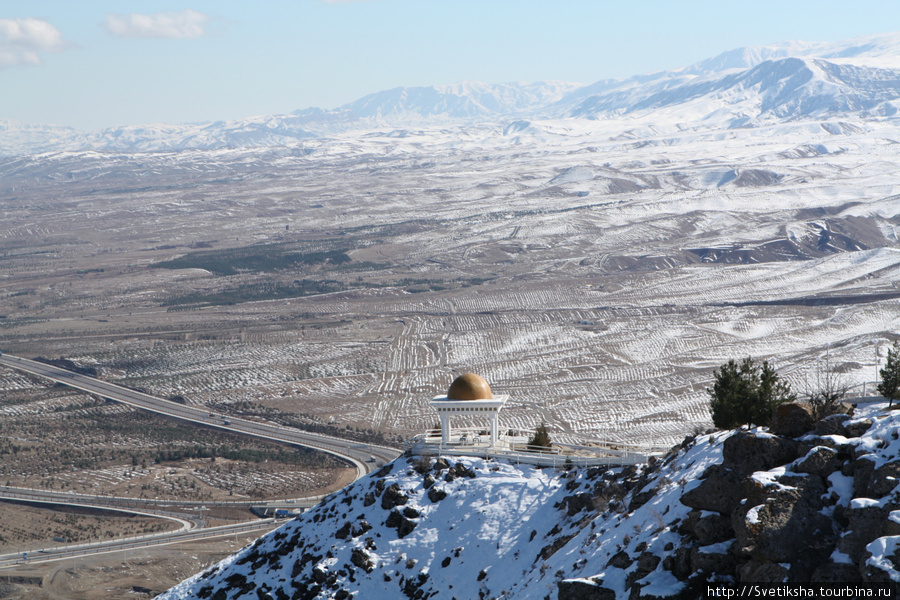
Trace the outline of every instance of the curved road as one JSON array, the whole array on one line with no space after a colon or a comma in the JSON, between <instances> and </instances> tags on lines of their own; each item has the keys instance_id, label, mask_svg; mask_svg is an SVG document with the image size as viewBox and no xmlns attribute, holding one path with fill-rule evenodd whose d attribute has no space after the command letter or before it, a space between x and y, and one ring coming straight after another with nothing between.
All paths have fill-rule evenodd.
<instances>
[{"instance_id":1,"label":"curved road","mask_svg":"<svg viewBox=\"0 0 900 600\"><path fill-rule=\"evenodd\" d=\"M357 469L357 479L401 455L397 449L346 440L268 423L261 423L230 416L217 415L202 408L177 403L40 362L4 354L0 358L0 364L61 383L74 388L141 409L194 423L266 440L306 447L329 453L349 463ZM285 508L305 508L317 504L324 496L311 496L290 501L256 502L247 501L225 502L198 502L87 495L0 486L0 499L53 504L63 504L134 511L138 507L167 507L171 508L205 506ZM71 557L120 551L135 548L234 535L238 533L270 529L278 523L273 518L213 528L184 530L159 534L30 552L28 563L45 562ZM20 553L0 555L0 569L21 565L24 561ZM147 513L156 512L158 517L173 518L171 513L144 508Z\"/></svg>"},{"instance_id":2,"label":"curved road","mask_svg":"<svg viewBox=\"0 0 900 600\"><path fill-rule=\"evenodd\" d=\"M0 364L59 382L72 387L145 410L199 424L267 440L303 446L326 452L350 463L356 468L360 477L370 472L382 464L396 458L401 452L392 448L350 441L334 437L306 432L293 428L247 420L236 417L216 415L203 408L177 403L40 362L4 354L0 358Z\"/></svg>"},{"instance_id":3,"label":"curved road","mask_svg":"<svg viewBox=\"0 0 900 600\"><path fill-rule=\"evenodd\" d=\"M100 508L119 509L133 512L137 510L161 510L165 509L176 510L191 510L201 506L205 508L285 508L310 508L322 500L326 495L311 496L289 500L259 501L242 500L234 501L208 501L170 500L153 498L127 497L46 490L6 486L0 486L0 499L32 503L80 505Z\"/></svg>"},{"instance_id":4,"label":"curved road","mask_svg":"<svg viewBox=\"0 0 900 600\"><path fill-rule=\"evenodd\" d=\"M32 564L62 560L68 558L118 552L134 549L192 541L217 538L254 532L262 532L270 530L280 525L286 521L271 518L197 530L186 530L111 540L100 542L62 546L25 552L27 559L21 552L0 554L0 570Z\"/></svg>"}]
</instances>

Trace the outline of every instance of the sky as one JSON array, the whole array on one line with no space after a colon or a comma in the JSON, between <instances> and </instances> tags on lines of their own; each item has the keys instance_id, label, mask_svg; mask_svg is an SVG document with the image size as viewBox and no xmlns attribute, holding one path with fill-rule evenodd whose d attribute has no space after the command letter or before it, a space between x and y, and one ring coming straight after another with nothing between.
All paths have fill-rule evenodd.
<instances>
[{"instance_id":1,"label":"sky","mask_svg":"<svg viewBox=\"0 0 900 600\"><path fill-rule=\"evenodd\" d=\"M501 82L555 80L588 83L682 67L737 47L765 45L785 41L834 41L900 30L900 3L896 0L756 0L752 3L717 0L262 0L3 0L0 4L0 120L69 126L86 131L124 125L213 121L268 114L282 114L309 107L336 108L370 93L402 86L422 86L470 81Z\"/></svg>"}]
</instances>

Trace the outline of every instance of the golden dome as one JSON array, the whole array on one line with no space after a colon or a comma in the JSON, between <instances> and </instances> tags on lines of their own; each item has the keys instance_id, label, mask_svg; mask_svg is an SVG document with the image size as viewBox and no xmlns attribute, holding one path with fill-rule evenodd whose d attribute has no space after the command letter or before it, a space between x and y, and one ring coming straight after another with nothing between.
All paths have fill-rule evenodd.
<instances>
[{"instance_id":1,"label":"golden dome","mask_svg":"<svg viewBox=\"0 0 900 600\"><path fill-rule=\"evenodd\" d=\"M467 400L494 399L489 384L481 377L472 373L467 373L458 377L453 381L448 390L447 395L447 400Z\"/></svg>"}]
</instances>

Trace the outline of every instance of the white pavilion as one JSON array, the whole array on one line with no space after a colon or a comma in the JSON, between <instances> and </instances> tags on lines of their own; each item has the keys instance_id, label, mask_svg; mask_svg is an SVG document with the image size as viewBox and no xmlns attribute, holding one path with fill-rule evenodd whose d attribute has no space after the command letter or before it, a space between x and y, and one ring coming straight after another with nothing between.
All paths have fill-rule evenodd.
<instances>
[{"instance_id":1,"label":"white pavilion","mask_svg":"<svg viewBox=\"0 0 900 600\"><path fill-rule=\"evenodd\" d=\"M446 395L434 397L429 404L438 412L441 425L441 443L445 446L451 442L452 437L451 420L455 417L467 417L486 418L490 424L490 448L496 447L498 439L498 415L510 396L504 395L494 397L488 383L481 377L472 373L466 373L456 378L450 386Z\"/></svg>"}]
</instances>

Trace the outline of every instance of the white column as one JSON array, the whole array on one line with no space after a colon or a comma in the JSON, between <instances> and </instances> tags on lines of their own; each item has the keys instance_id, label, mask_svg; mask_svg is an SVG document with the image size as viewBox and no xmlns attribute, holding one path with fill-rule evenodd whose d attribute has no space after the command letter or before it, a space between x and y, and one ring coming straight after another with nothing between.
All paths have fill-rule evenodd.
<instances>
[{"instance_id":1,"label":"white column","mask_svg":"<svg viewBox=\"0 0 900 600\"><path fill-rule=\"evenodd\" d=\"M448 412L444 411L440 411L439 415L441 423L442 440L442 444L446 445L449 443L451 435L450 420L450 416Z\"/></svg>"},{"instance_id":2,"label":"white column","mask_svg":"<svg viewBox=\"0 0 900 600\"><path fill-rule=\"evenodd\" d=\"M491 412L489 416L490 418L490 429L491 445L492 449L495 446L498 439L498 412Z\"/></svg>"}]
</instances>

